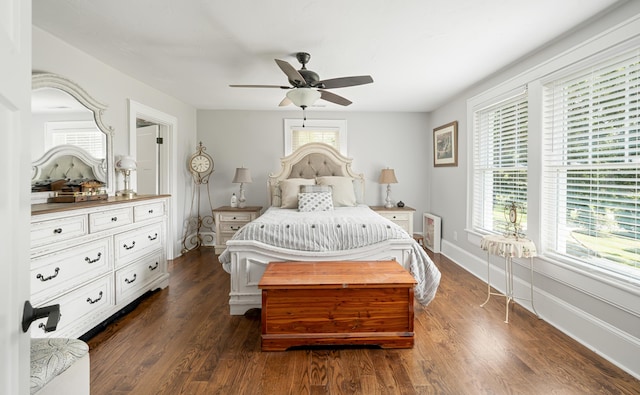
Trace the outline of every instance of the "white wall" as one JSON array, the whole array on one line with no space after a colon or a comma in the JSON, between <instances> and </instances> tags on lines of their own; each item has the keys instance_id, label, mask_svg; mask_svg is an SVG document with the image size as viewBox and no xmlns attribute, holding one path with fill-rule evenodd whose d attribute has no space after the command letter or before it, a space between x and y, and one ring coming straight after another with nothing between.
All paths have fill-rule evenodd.
<instances>
[{"instance_id":1,"label":"white wall","mask_svg":"<svg viewBox=\"0 0 640 395\"><path fill-rule=\"evenodd\" d=\"M512 88L526 84L533 75L548 73L561 63L574 62L615 43L624 41L640 33L640 2L630 2L605 17L589 23L567 36L467 91L431 113L431 128L454 120L459 121L460 151L459 167L453 168L427 168L431 182L430 211L443 217L443 253L486 282L486 254L480 250L477 236L467 232L467 183L469 159L467 141L471 126L467 117L467 100L495 87ZM534 282L536 288L535 305L542 318L640 379L640 365L637 360L640 353L640 288L638 284L616 282L599 272L536 258ZM538 176L536 169L531 169L529 187L528 236L540 245L539 216L544 207L540 207ZM515 293L520 296L528 295L530 277L526 269L526 261L516 267ZM530 155L540 154L539 128L534 128L538 121L530 119ZM502 260L496 258L492 273L492 284L504 284ZM630 18L632 22L618 29L611 29ZM530 103L530 108L540 107L539 103ZM529 302L521 302L529 308Z\"/></svg>"},{"instance_id":2,"label":"white wall","mask_svg":"<svg viewBox=\"0 0 640 395\"><path fill-rule=\"evenodd\" d=\"M177 139L177 188L178 192L172 199L172 206L177 215L177 225L174 231L174 253L179 255L183 219L186 209L187 189L190 179L185 163L196 144L196 109L174 98L138 81L62 41L37 27L33 27L33 70L55 73L72 80L82 87L98 101L108 105L103 117L104 123L115 128L113 145L115 156L129 154L129 129L128 98L177 118L178 122ZM121 175L117 175L118 189L122 189Z\"/></svg>"},{"instance_id":3,"label":"white wall","mask_svg":"<svg viewBox=\"0 0 640 395\"><path fill-rule=\"evenodd\" d=\"M366 203L370 205L383 205L386 194L386 185L377 184L381 169L388 167L393 168L399 183L392 185L392 201L402 200L406 205L417 209L414 220L416 232L422 230L422 212L427 209L429 189L424 169L429 165L428 142L433 136L428 126L430 117L425 113L359 113L316 111L311 110L307 112L307 119L347 119L348 156L353 158L352 169L357 172L364 173L366 181L365 194ZM198 138L205 145L215 161L215 170L210 181L214 207L228 205L231 194L238 193L238 184L232 184L235 168L243 165L250 169L254 183L244 186L248 205L266 206L267 202L267 174L277 172L280 168L280 159L284 154L284 119L301 117L303 111L234 111L198 110Z\"/></svg>"}]
</instances>

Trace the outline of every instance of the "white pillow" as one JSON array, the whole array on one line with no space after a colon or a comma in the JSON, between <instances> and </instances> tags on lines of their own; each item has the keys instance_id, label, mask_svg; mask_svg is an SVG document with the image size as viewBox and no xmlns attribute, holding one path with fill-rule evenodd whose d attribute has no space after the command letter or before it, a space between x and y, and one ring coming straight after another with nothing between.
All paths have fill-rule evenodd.
<instances>
[{"instance_id":1,"label":"white pillow","mask_svg":"<svg viewBox=\"0 0 640 395\"><path fill-rule=\"evenodd\" d=\"M281 208L298 208L298 194L300 190L300 185L313 185L316 183L314 179L294 178L283 180L279 183L281 191Z\"/></svg>"},{"instance_id":2,"label":"white pillow","mask_svg":"<svg viewBox=\"0 0 640 395\"><path fill-rule=\"evenodd\" d=\"M331 176L316 177L316 181L318 185L328 185L332 186L333 205L336 207L349 207L357 205L354 189L353 179L351 177Z\"/></svg>"},{"instance_id":3,"label":"white pillow","mask_svg":"<svg viewBox=\"0 0 640 395\"><path fill-rule=\"evenodd\" d=\"M298 193L298 204L300 212L327 211L333 210L332 196L331 192L315 192L311 193Z\"/></svg>"}]
</instances>

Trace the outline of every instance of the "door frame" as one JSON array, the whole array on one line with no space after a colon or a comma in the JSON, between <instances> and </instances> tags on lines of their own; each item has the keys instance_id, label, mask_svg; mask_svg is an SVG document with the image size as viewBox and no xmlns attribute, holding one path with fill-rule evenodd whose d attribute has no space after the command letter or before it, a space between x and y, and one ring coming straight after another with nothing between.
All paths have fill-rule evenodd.
<instances>
[{"instance_id":1,"label":"door frame","mask_svg":"<svg viewBox=\"0 0 640 395\"><path fill-rule=\"evenodd\" d=\"M130 99L128 99L129 115L129 155L135 158L137 145L136 140L136 131L137 125L136 120L139 118L155 123L159 126L159 134L163 137L164 141L160 149L160 159L159 170L160 174L159 185L159 194L168 194L174 197L170 201L168 217L169 219L168 230L170 242L167 247L168 259L175 259L174 251L180 250L175 247L179 240L175 233L177 226L177 211L173 208L177 194L177 138L178 122L176 117L165 113ZM132 182L135 186L135 173Z\"/></svg>"}]
</instances>

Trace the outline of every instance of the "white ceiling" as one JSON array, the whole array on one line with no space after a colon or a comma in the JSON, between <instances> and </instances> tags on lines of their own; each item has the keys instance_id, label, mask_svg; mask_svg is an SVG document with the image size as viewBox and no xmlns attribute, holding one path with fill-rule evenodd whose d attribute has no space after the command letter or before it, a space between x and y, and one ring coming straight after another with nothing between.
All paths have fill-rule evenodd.
<instances>
[{"instance_id":1,"label":"white ceiling","mask_svg":"<svg viewBox=\"0 0 640 395\"><path fill-rule=\"evenodd\" d=\"M276 110L286 91L275 89L229 88L228 84L262 84L287 85L287 78L274 62L274 58L286 60L299 69L294 53L302 51L312 54L307 68L319 73L321 79L367 74L373 76L374 84L331 90L353 101L352 106L344 107L323 101L318 109L360 111L431 111L464 89L542 46L618 2L614 0L309 0L120 0L98 1L76 0L33 0L33 24L102 61L129 75L200 109L231 109Z\"/></svg>"}]
</instances>

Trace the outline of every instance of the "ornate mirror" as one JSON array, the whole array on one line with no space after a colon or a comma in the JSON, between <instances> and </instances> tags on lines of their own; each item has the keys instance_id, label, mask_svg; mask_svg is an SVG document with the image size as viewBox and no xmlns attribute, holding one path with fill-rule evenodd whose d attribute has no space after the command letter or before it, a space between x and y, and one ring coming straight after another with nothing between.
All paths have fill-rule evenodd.
<instances>
[{"instance_id":1,"label":"ornate mirror","mask_svg":"<svg viewBox=\"0 0 640 395\"><path fill-rule=\"evenodd\" d=\"M57 167L61 157L73 159L71 166L77 166L75 171L68 174L79 174L78 170L82 167L85 175L105 183L105 189L112 196L115 188L113 146L113 128L104 124L102 118L103 113L107 106L95 100L82 88L72 81L55 74L33 72L32 77L32 123L31 127L32 143L32 184L51 176L52 168ZM62 176L58 172L56 177L65 177L66 173L62 171Z\"/></svg>"}]
</instances>

